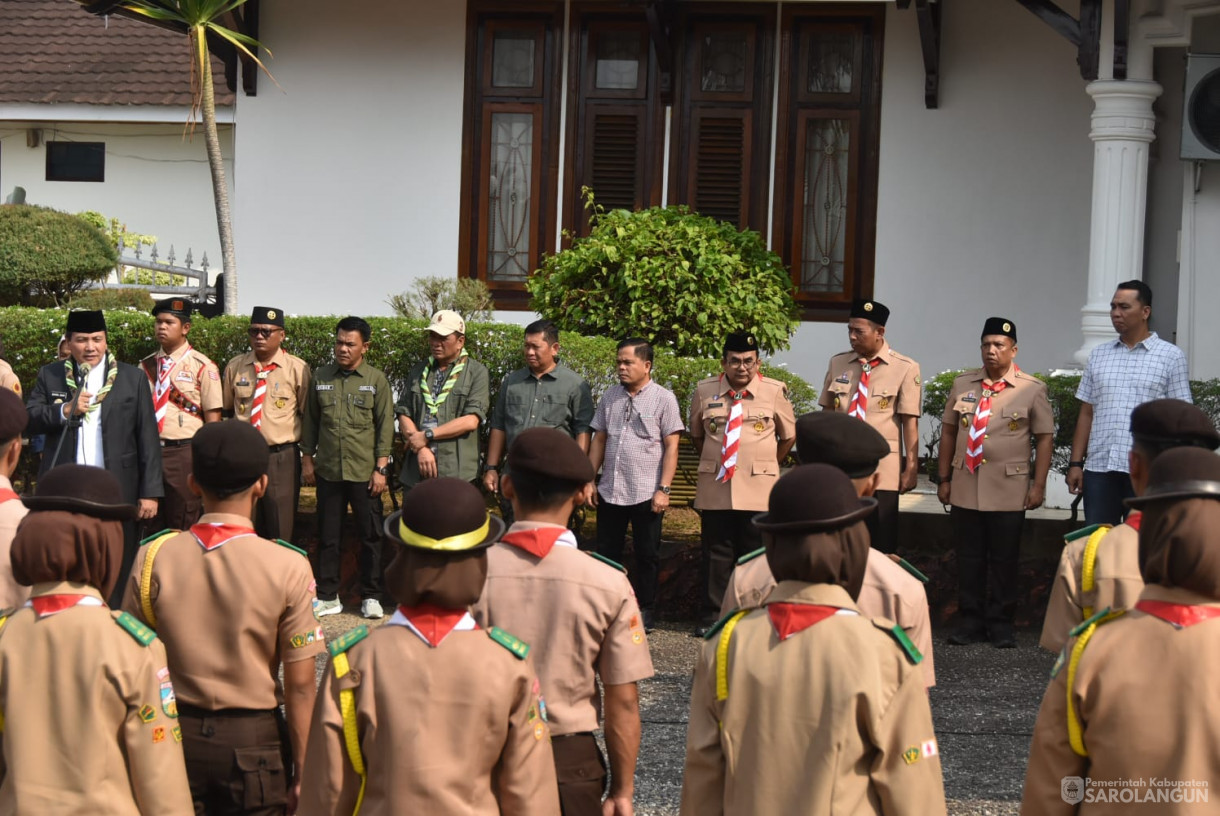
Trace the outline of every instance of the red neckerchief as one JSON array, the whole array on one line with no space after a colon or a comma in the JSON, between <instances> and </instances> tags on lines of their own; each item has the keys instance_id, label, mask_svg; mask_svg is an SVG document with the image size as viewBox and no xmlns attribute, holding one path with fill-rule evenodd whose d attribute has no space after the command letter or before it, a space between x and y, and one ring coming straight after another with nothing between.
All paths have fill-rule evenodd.
<instances>
[{"instance_id":1,"label":"red neckerchief","mask_svg":"<svg viewBox=\"0 0 1220 816\"><path fill-rule=\"evenodd\" d=\"M1123 522L1138 532L1139 531L1142 518L1142 511L1132 511Z\"/></svg>"},{"instance_id":2,"label":"red neckerchief","mask_svg":"<svg viewBox=\"0 0 1220 816\"><path fill-rule=\"evenodd\" d=\"M0 488L0 503L1 503L20 498L19 494L10 489Z\"/></svg>"},{"instance_id":3,"label":"red neckerchief","mask_svg":"<svg viewBox=\"0 0 1220 816\"><path fill-rule=\"evenodd\" d=\"M231 540L238 537L255 534L255 529L246 526L221 523L197 523L190 528L190 533L207 552L219 547Z\"/></svg>"},{"instance_id":4,"label":"red neckerchief","mask_svg":"<svg viewBox=\"0 0 1220 816\"><path fill-rule=\"evenodd\" d=\"M839 612L840 607L794 603L772 603L765 606L776 633L782 642L793 635L802 631Z\"/></svg>"},{"instance_id":5,"label":"red neckerchief","mask_svg":"<svg viewBox=\"0 0 1220 816\"><path fill-rule=\"evenodd\" d=\"M84 599L92 597L84 594L51 594L30 598L30 604L38 616L40 618L52 615L77 605Z\"/></svg>"},{"instance_id":6,"label":"red neckerchief","mask_svg":"<svg viewBox=\"0 0 1220 816\"><path fill-rule=\"evenodd\" d=\"M557 527L545 527L532 529L515 531L504 535L500 540L505 543L525 551L541 559L547 556L559 538L567 532L567 528Z\"/></svg>"},{"instance_id":7,"label":"red neckerchief","mask_svg":"<svg viewBox=\"0 0 1220 816\"><path fill-rule=\"evenodd\" d=\"M1180 629L1188 627L1220 616L1220 607L1213 607L1148 600L1141 600L1136 604L1135 608L1169 623Z\"/></svg>"},{"instance_id":8,"label":"red neckerchief","mask_svg":"<svg viewBox=\"0 0 1220 816\"><path fill-rule=\"evenodd\" d=\"M727 391L721 390L726 376L722 373L719 377L717 398L728 395L735 399L744 399L753 396L748 388L744 388L739 392L735 392L730 387ZM751 383L753 378L752 376Z\"/></svg>"},{"instance_id":9,"label":"red neckerchief","mask_svg":"<svg viewBox=\"0 0 1220 816\"><path fill-rule=\"evenodd\" d=\"M433 648L437 647L468 613L466 609L455 610L426 603L413 607L399 605L398 610L411 624L414 628Z\"/></svg>"}]
</instances>

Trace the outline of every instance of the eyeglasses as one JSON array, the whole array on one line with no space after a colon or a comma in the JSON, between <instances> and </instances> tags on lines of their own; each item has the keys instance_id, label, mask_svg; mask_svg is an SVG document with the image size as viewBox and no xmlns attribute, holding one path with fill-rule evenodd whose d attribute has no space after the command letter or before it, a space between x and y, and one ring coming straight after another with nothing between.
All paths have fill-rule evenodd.
<instances>
[{"instance_id":1,"label":"eyeglasses","mask_svg":"<svg viewBox=\"0 0 1220 816\"><path fill-rule=\"evenodd\" d=\"M734 368L738 368L751 369L759 363L758 359L749 358L745 359L739 358L729 358L727 361L727 365Z\"/></svg>"},{"instance_id":2,"label":"eyeglasses","mask_svg":"<svg viewBox=\"0 0 1220 816\"><path fill-rule=\"evenodd\" d=\"M248 335L252 337L258 336L259 337L268 337L280 330L278 327L274 328L254 328L252 327L248 329Z\"/></svg>"}]
</instances>

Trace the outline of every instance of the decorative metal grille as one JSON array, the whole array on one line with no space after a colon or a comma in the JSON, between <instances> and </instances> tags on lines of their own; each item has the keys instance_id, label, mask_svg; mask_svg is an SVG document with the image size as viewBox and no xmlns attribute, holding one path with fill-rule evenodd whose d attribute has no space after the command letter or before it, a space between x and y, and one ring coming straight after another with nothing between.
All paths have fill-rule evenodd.
<instances>
[{"instance_id":1,"label":"decorative metal grille","mask_svg":"<svg viewBox=\"0 0 1220 816\"><path fill-rule=\"evenodd\" d=\"M739 93L745 90L747 43L745 34L725 32L705 35L702 40L701 63L701 90L705 92L724 92Z\"/></svg>"},{"instance_id":2,"label":"decorative metal grille","mask_svg":"<svg viewBox=\"0 0 1220 816\"><path fill-rule=\"evenodd\" d=\"M808 34L808 65L807 88L810 93L838 93L847 94L852 92L857 37L849 32L823 31Z\"/></svg>"},{"instance_id":3,"label":"decorative metal grille","mask_svg":"<svg viewBox=\"0 0 1220 816\"><path fill-rule=\"evenodd\" d=\"M491 157L489 197L488 277L497 280L524 280L530 272L530 231L532 196L531 184L533 155L534 119L530 113L493 113L491 117Z\"/></svg>"},{"instance_id":4,"label":"decorative metal grille","mask_svg":"<svg viewBox=\"0 0 1220 816\"><path fill-rule=\"evenodd\" d=\"M848 176L850 163L851 123L843 119L810 119L807 125L803 206L803 232L800 287L803 292L840 293L844 291L845 252L848 210Z\"/></svg>"},{"instance_id":5,"label":"decorative metal grille","mask_svg":"<svg viewBox=\"0 0 1220 816\"><path fill-rule=\"evenodd\" d=\"M528 88L534 86L535 72L534 60L535 38L533 32L521 32L505 31L496 33L493 44L492 63L492 86L499 88Z\"/></svg>"}]
</instances>

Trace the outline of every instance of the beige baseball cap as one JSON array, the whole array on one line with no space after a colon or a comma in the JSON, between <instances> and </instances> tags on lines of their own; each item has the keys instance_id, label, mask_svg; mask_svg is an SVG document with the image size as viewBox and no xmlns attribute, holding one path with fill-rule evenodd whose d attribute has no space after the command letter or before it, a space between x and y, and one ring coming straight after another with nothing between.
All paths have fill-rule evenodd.
<instances>
[{"instance_id":1,"label":"beige baseball cap","mask_svg":"<svg viewBox=\"0 0 1220 816\"><path fill-rule=\"evenodd\" d=\"M442 336L447 336L456 332L465 335L465 321L456 311L448 310L440 310L433 315L427 331Z\"/></svg>"}]
</instances>

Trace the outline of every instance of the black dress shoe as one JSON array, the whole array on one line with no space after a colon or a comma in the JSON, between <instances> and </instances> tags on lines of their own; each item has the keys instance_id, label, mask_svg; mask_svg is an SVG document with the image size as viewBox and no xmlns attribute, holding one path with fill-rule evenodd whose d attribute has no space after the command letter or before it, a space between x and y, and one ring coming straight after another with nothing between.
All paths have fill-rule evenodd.
<instances>
[{"instance_id":1,"label":"black dress shoe","mask_svg":"<svg viewBox=\"0 0 1220 816\"><path fill-rule=\"evenodd\" d=\"M987 642L988 638L986 632L981 629L973 627L959 629L949 636L948 641L951 645L968 645Z\"/></svg>"},{"instance_id":2,"label":"black dress shoe","mask_svg":"<svg viewBox=\"0 0 1220 816\"><path fill-rule=\"evenodd\" d=\"M642 612L643 626L646 634L651 634L654 629L654 615L652 609L644 609Z\"/></svg>"},{"instance_id":3,"label":"black dress shoe","mask_svg":"<svg viewBox=\"0 0 1220 816\"><path fill-rule=\"evenodd\" d=\"M991 643L995 648L1004 649L1016 648L1018 644L1014 632L1010 629L1006 629L993 632L990 637Z\"/></svg>"}]
</instances>

